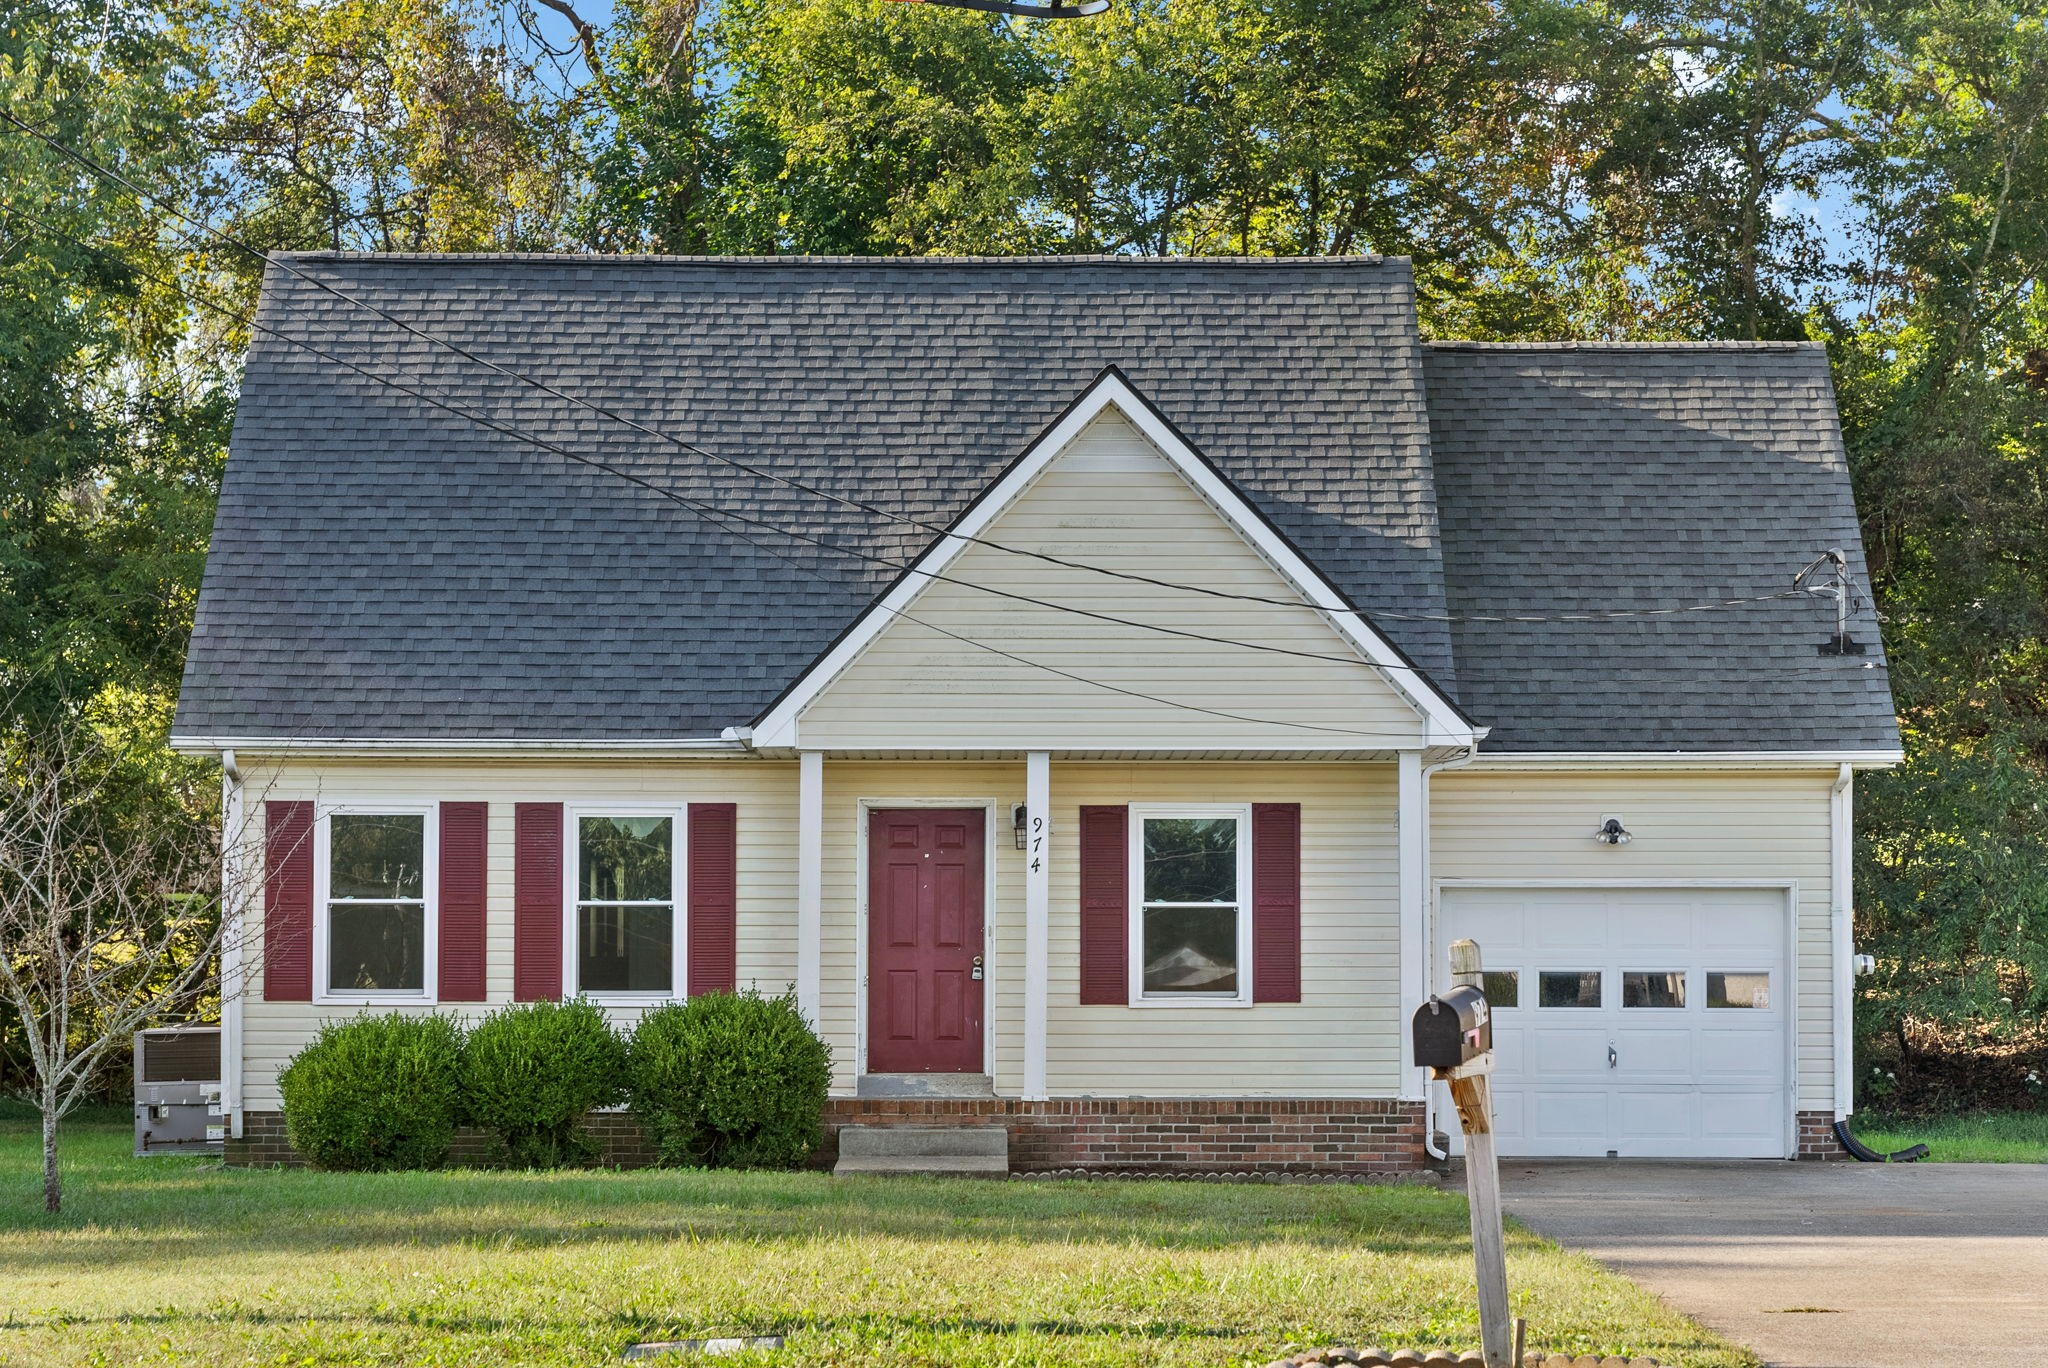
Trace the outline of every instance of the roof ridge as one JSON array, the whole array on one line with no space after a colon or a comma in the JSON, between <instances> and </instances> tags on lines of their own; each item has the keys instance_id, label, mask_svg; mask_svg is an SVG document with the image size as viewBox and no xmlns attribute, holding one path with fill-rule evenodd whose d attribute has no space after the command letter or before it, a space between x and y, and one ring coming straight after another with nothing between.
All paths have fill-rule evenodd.
<instances>
[{"instance_id":1,"label":"roof ridge","mask_svg":"<svg viewBox=\"0 0 2048 1368\"><path fill-rule=\"evenodd\" d=\"M1809 340L1626 340L1488 341L1448 339L1423 341L1427 349L1454 351L1800 351L1825 348L1826 343Z\"/></svg>"},{"instance_id":2,"label":"roof ridge","mask_svg":"<svg viewBox=\"0 0 2048 1368\"><path fill-rule=\"evenodd\" d=\"M1092 265L1181 268L1226 266L1260 268L1308 265L1337 268L1407 264L1410 258L1401 255L1357 254L1334 256L1142 256L1098 254L1009 256L971 255L887 256L816 255L674 255L647 253L514 252L433 253L429 252L382 252L321 249L270 253L280 259L296 261L363 261L437 264L527 262L551 262L595 265L830 266L898 267L986 265L1029 267Z\"/></svg>"}]
</instances>

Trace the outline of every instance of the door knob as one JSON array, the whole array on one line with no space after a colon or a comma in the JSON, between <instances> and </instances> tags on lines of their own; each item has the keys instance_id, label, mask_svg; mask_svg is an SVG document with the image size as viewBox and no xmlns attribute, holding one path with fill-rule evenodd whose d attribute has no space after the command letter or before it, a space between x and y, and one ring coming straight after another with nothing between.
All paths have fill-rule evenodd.
<instances>
[{"instance_id":1,"label":"door knob","mask_svg":"<svg viewBox=\"0 0 2048 1368\"><path fill-rule=\"evenodd\" d=\"M971 964L971 980L976 981L984 980L984 962L982 956L978 955L973 957Z\"/></svg>"}]
</instances>

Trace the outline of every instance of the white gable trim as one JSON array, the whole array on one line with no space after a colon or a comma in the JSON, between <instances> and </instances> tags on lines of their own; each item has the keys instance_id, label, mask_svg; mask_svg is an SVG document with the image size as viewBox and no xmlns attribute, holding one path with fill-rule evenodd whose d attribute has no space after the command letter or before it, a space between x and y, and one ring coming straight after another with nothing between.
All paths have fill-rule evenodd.
<instances>
[{"instance_id":1,"label":"white gable trim","mask_svg":"<svg viewBox=\"0 0 2048 1368\"><path fill-rule=\"evenodd\" d=\"M1114 408L1160 452L1224 519L1321 613L1325 621L1425 720L1427 745L1472 746L1487 733L1461 714L1394 645L1375 630L1317 570L1112 367L1106 370L960 518L787 691L752 728L752 744L760 749L798 746L800 716L912 602L995 522L1051 463L1103 412Z\"/></svg>"}]
</instances>

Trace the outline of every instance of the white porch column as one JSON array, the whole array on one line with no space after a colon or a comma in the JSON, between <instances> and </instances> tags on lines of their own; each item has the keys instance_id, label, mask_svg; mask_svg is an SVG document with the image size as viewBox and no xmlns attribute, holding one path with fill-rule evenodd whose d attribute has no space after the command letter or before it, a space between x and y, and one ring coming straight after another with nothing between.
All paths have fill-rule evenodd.
<instances>
[{"instance_id":1,"label":"white porch column","mask_svg":"<svg viewBox=\"0 0 2048 1368\"><path fill-rule=\"evenodd\" d=\"M1852 1114L1854 1090L1853 999L1854 988L1853 873L1853 769L1843 762L1831 789L1831 956L1832 1034L1834 1055L1833 1086L1833 1115L1838 1121ZM1797 982L1796 950L1791 973Z\"/></svg>"},{"instance_id":2,"label":"white porch column","mask_svg":"<svg viewBox=\"0 0 2048 1368\"><path fill-rule=\"evenodd\" d=\"M1049 956L1049 857L1050 815L1049 753L1029 752L1026 763L1026 812L1027 830L1024 937L1025 941L1022 1092L1025 1100L1044 1100L1047 1096L1047 1060Z\"/></svg>"},{"instance_id":3,"label":"white porch column","mask_svg":"<svg viewBox=\"0 0 2048 1368\"><path fill-rule=\"evenodd\" d=\"M221 945L222 1105L230 1139L244 1138L243 1083L244 995L248 989L243 947L251 924L249 913L254 905L255 886L246 819L244 786L233 749L222 752L223 814L223 874L221 915L226 924Z\"/></svg>"},{"instance_id":4,"label":"white porch column","mask_svg":"<svg viewBox=\"0 0 2048 1368\"><path fill-rule=\"evenodd\" d=\"M821 1029L822 873L823 853L823 752L808 750L799 753L796 991L799 1008L815 1029Z\"/></svg>"},{"instance_id":5,"label":"white porch column","mask_svg":"<svg viewBox=\"0 0 2048 1368\"><path fill-rule=\"evenodd\" d=\"M1406 749L1398 751L1397 843L1400 1006L1399 1033L1402 1063L1400 1096L1407 1100L1423 1100L1427 1084L1415 1063L1409 1022L1428 996L1431 979L1428 944L1428 878L1425 863L1425 793L1421 751Z\"/></svg>"}]
</instances>

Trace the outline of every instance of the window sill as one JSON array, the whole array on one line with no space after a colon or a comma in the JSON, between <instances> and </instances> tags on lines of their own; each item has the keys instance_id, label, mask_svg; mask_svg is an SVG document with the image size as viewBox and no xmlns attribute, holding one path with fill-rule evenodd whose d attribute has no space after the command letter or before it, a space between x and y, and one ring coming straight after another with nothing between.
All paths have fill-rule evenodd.
<instances>
[{"instance_id":1,"label":"window sill","mask_svg":"<svg viewBox=\"0 0 2048 1368\"><path fill-rule=\"evenodd\" d=\"M1131 999L1125 1006L1148 1009L1169 1009L1226 1010L1248 1008L1255 1005L1252 999L1248 997L1206 999L1194 997L1177 998L1147 997L1138 996Z\"/></svg>"},{"instance_id":2,"label":"window sill","mask_svg":"<svg viewBox=\"0 0 2048 1368\"><path fill-rule=\"evenodd\" d=\"M420 992L405 993L343 994L316 994L312 1000L314 1006L439 1006L437 995Z\"/></svg>"}]
</instances>

